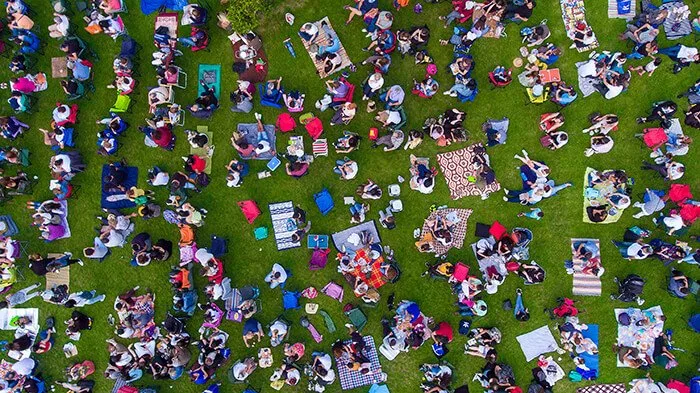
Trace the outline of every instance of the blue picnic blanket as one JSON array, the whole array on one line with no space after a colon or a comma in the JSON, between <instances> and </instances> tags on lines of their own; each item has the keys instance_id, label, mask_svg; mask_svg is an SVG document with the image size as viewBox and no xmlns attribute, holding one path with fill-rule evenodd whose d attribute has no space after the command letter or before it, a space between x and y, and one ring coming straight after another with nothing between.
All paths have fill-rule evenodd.
<instances>
[{"instance_id":1,"label":"blue picnic blanket","mask_svg":"<svg viewBox=\"0 0 700 393\"><path fill-rule=\"evenodd\" d=\"M598 354L594 355L588 353L585 353L578 355L583 359L585 364L591 371L586 371L579 369L576 370L586 379L590 380L598 378L599 372L599 358ZM585 338L590 338L597 346L599 343L599 326L596 324L588 324L588 329L582 331L582 336Z\"/></svg>"},{"instance_id":2,"label":"blue picnic blanket","mask_svg":"<svg viewBox=\"0 0 700 393\"><path fill-rule=\"evenodd\" d=\"M143 13L147 15L152 13L156 11L162 7L175 11L181 11L188 2L187 0L141 0L140 8Z\"/></svg>"}]
</instances>

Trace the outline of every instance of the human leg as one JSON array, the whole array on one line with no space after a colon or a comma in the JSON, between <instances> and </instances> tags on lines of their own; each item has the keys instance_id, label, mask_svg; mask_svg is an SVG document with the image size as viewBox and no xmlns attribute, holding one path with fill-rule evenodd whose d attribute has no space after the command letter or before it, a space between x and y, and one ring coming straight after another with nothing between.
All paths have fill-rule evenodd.
<instances>
[{"instance_id":1,"label":"human leg","mask_svg":"<svg viewBox=\"0 0 700 393\"><path fill-rule=\"evenodd\" d=\"M522 292L518 289L517 293L516 291L516 296L514 310L514 316L516 316L520 313L525 312L525 309L522 297Z\"/></svg>"}]
</instances>

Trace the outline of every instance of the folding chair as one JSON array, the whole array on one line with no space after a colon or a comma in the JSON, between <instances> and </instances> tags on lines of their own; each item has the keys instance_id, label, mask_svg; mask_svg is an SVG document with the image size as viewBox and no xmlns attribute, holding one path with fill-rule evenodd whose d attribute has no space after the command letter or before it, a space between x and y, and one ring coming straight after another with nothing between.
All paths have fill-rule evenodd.
<instances>
[{"instance_id":1,"label":"folding chair","mask_svg":"<svg viewBox=\"0 0 700 393\"><path fill-rule=\"evenodd\" d=\"M177 77L177 81L174 83L159 84L162 86L179 87L177 88L185 89L187 86L188 77L186 73L184 72L182 68L175 66L174 66L178 71Z\"/></svg>"},{"instance_id":2,"label":"folding chair","mask_svg":"<svg viewBox=\"0 0 700 393\"><path fill-rule=\"evenodd\" d=\"M349 318L350 322L356 329L359 333L366 326L367 322L367 318L363 311L360 308L354 307L344 313Z\"/></svg>"},{"instance_id":3,"label":"folding chair","mask_svg":"<svg viewBox=\"0 0 700 393\"><path fill-rule=\"evenodd\" d=\"M130 113L130 106L131 100L130 96L126 95L121 95L121 94L117 96L115 103L111 109L110 107L110 112L119 113Z\"/></svg>"},{"instance_id":4,"label":"folding chair","mask_svg":"<svg viewBox=\"0 0 700 393\"><path fill-rule=\"evenodd\" d=\"M323 156L328 156L328 147L327 140L325 139L318 139L312 142L312 150L314 157Z\"/></svg>"}]
</instances>

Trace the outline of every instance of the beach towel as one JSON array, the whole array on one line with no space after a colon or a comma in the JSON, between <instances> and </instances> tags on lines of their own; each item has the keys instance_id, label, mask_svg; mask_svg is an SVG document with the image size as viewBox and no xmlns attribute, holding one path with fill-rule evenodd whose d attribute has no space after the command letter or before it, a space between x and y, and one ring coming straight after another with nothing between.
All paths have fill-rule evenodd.
<instances>
[{"instance_id":1,"label":"beach towel","mask_svg":"<svg viewBox=\"0 0 700 393\"><path fill-rule=\"evenodd\" d=\"M587 263L587 261L582 259L573 257L575 254L575 249L582 243L587 243L593 245L587 249L597 249L597 251L590 259L596 259L599 261L601 257L600 250L600 241L597 239L583 239L577 238L571 240L573 271L573 295L586 296L600 296L602 291L602 285L600 277L594 274L588 273L584 273L583 270Z\"/></svg>"},{"instance_id":2,"label":"beach towel","mask_svg":"<svg viewBox=\"0 0 700 393\"><path fill-rule=\"evenodd\" d=\"M45 277L46 279L46 288L51 289L56 287L60 285L65 285L69 293L70 286L70 266L66 266L56 271L46 273ZM62 254L48 254L48 257L52 257L56 258L64 256Z\"/></svg>"},{"instance_id":3,"label":"beach towel","mask_svg":"<svg viewBox=\"0 0 700 393\"><path fill-rule=\"evenodd\" d=\"M255 201L251 200L239 201L238 205L245 217L249 224L252 224L257 217L261 215L261 212Z\"/></svg>"},{"instance_id":4,"label":"beach towel","mask_svg":"<svg viewBox=\"0 0 700 393\"><path fill-rule=\"evenodd\" d=\"M629 20L634 18L636 15L636 0L608 0L608 18L621 18Z\"/></svg>"},{"instance_id":5,"label":"beach towel","mask_svg":"<svg viewBox=\"0 0 700 393\"><path fill-rule=\"evenodd\" d=\"M31 324L29 325L25 325L24 329L33 332L37 332L39 327L39 308L6 308L4 309L0 309L0 330L17 330L19 327L12 324L13 319L20 317L29 317Z\"/></svg>"},{"instance_id":6,"label":"beach towel","mask_svg":"<svg viewBox=\"0 0 700 393\"><path fill-rule=\"evenodd\" d=\"M346 251L356 251L364 246L361 244L356 244L352 241L355 237L350 238L353 235L358 234L364 231L368 232L370 237L373 239L373 244L382 242L376 226L374 220L371 220L336 233L332 234L332 240L336 249L340 251L344 246Z\"/></svg>"},{"instance_id":7,"label":"beach towel","mask_svg":"<svg viewBox=\"0 0 700 393\"><path fill-rule=\"evenodd\" d=\"M620 184L616 186L607 181L593 185L591 182L592 176L595 176L595 172L605 172L608 170L598 171L595 169L588 167L585 172L584 181L583 204L583 221L587 223L598 224L607 224L619 221L626 209L618 209L611 206L606 197L613 193L622 193L626 194L628 189L627 184ZM608 204L608 216L601 222L594 222L590 220L587 212L587 208L593 206L602 206Z\"/></svg>"},{"instance_id":8,"label":"beach towel","mask_svg":"<svg viewBox=\"0 0 700 393\"><path fill-rule=\"evenodd\" d=\"M212 165L212 158L209 154L209 147L213 139L213 133L208 131L208 126L197 126L197 133L207 134L209 143L203 147L194 147L190 144L190 154L196 155L205 160L206 164L204 172L211 175Z\"/></svg>"},{"instance_id":9,"label":"beach towel","mask_svg":"<svg viewBox=\"0 0 700 393\"><path fill-rule=\"evenodd\" d=\"M587 372L592 374L589 378L583 378L592 380L598 377L600 369L599 366L599 354L591 354L587 352L584 352L578 355L583 359L586 366L590 371ZM599 345L599 326L596 324L587 324L588 327L589 328L581 331L583 337L591 339L596 345ZM579 372L583 375L587 373L585 372Z\"/></svg>"},{"instance_id":10,"label":"beach towel","mask_svg":"<svg viewBox=\"0 0 700 393\"><path fill-rule=\"evenodd\" d=\"M577 388L575 393L626 393L626 388L624 384L597 384L599 385L594 385L583 387Z\"/></svg>"},{"instance_id":11,"label":"beach towel","mask_svg":"<svg viewBox=\"0 0 700 393\"><path fill-rule=\"evenodd\" d=\"M102 182L101 207L107 209L116 209L131 208L136 206L135 203L127 198L125 192L119 189L107 189L104 180L109 173L109 164L103 165L101 178ZM126 173L126 178L123 184L125 191L137 185L138 177L138 167L125 167Z\"/></svg>"},{"instance_id":12,"label":"beach towel","mask_svg":"<svg viewBox=\"0 0 700 393\"><path fill-rule=\"evenodd\" d=\"M275 203L268 205L270 211L274 236L278 251L300 247L302 243L299 241L292 241L291 236L297 231L297 225L296 221L293 217L294 209L294 205L292 201L285 202Z\"/></svg>"},{"instance_id":13,"label":"beach towel","mask_svg":"<svg viewBox=\"0 0 700 393\"><path fill-rule=\"evenodd\" d=\"M466 235L468 220L473 211L472 209L464 209L447 208L437 210L431 213L426 220L434 220L439 216L440 216L455 224L451 231L452 241L449 245L444 245L438 241L432 241L433 247L430 252L439 255L444 255L452 248L461 249ZM421 239L430 232L427 222L424 222L421 232Z\"/></svg>"},{"instance_id":14,"label":"beach towel","mask_svg":"<svg viewBox=\"0 0 700 393\"><path fill-rule=\"evenodd\" d=\"M668 11L668 16L663 23L665 35L668 40L675 40L680 39L692 33L692 27L689 19L688 6L683 3L683 1L669 1L671 2L666 2L659 7L660 9L664 9Z\"/></svg>"},{"instance_id":15,"label":"beach towel","mask_svg":"<svg viewBox=\"0 0 700 393\"><path fill-rule=\"evenodd\" d=\"M549 327L546 325L528 333L517 336L516 338L525 356L527 362L532 360L543 354L555 351L558 347Z\"/></svg>"},{"instance_id":16,"label":"beach towel","mask_svg":"<svg viewBox=\"0 0 700 393\"><path fill-rule=\"evenodd\" d=\"M560 0L562 16L567 36L573 39L576 30L575 26L580 22L584 23L588 26L590 26L586 21L585 8L583 0ZM577 47L578 52L583 52L597 48L599 45L597 39L586 47Z\"/></svg>"},{"instance_id":17,"label":"beach towel","mask_svg":"<svg viewBox=\"0 0 700 393\"><path fill-rule=\"evenodd\" d=\"M664 322L658 318L664 314L660 306L655 306L645 310L635 309L637 308L615 309L615 317L618 322L617 345L636 348L641 352L646 353L651 360L653 358L655 339L664 331ZM648 318L654 322L643 326L637 326L636 322L643 318ZM620 323L620 314L627 314L623 320L629 318L630 323L628 325ZM628 367L620 361L616 355L617 367ZM642 349L647 347L646 352Z\"/></svg>"},{"instance_id":18,"label":"beach towel","mask_svg":"<svg viewBox=\"0 0 700 393\"><path fill-rule=\"evenodd\" d=\"M264 125L264 131L270 143L271 148L269 151L262 154L251 156L244 156L239 154L242 159L269 160L276 156L276 138L274 125ZM258 144L258 133L257 124L246 124L242 123L237 125L237 130L240 135L245 138L246 142L255 146Z\"/></svg>"},{"instance_id":19,"label":"beach towel","mask_svg":"<svg viewBox=\"0 0 700 393\"><path fill-rule=\"evenodd\" d=\"M177 38L178 30L178 13L161 13L156 16L155 21L154 32L158 30L160 27L164 27L168 29L168 34L172 39Z\"/></svg>"},{"instance_id":20,"label":"beach towel","mask_svg":"<svg viewBox=\"0 0 700 393\"><path fill-rule=\"evenodd\" d=\"M18 228L11 216L7 215L2 215L4 216L0 216L0 222L4 224L5 228L5 232L1 235L5 237L10 237L15 235L20 232Z\"/></svg>"},{"instance_id":21,"label":"beach towel","mask_svg":"<svg viewBox=\"0 0 700 393\"><path fill-rule=\"evenodd\" d=\"M321 25L324 21L332 31L335 32L328 18L327 16L322 19L313 23L319 30L317 37L312 41L308 42L303 39L301 41L307 51L313 62L318 74L322 79L328 77L328 75L338 72L350 66L352 63L346 51L341 42L339 42L339 49L335 52L342 60L341 64L334 69L330 74L325 72L323 61L319 61L316 57L316 53L314 49L323 46L328 45L330 41ZM337 31L336 33L335 33L337 38Z\"/></svg>"},{"instance_id":22,"label":"beach towel","mask_svg":"<svg viewBox=\"0 0 700 393\"><path fill-rule=\"evenodd\" d=\"M475 156L474 149L478 147L483 148L482 144L478 143L465 148L450 152L442 153L437 155L437 161L444 175L449 189L451 198L456 200L466 196L477 196L486 195L500 190L500 185L497 181L487 184L479 178L479 172L473 169L472 163ZM488 154L486 159L488 162Z\"/></svg>"},{"instance_id":23,"label":"beach towel","mask_svg":"<svg viewBox=\"0 0 700 393\"><path fill-rule=\"evenodd\" d=\"M221 91L221 64L199 64L198 73L198 95L200 95L206 90L202 84L202 83L206 84L208 88L214 88L214 93L218 100L220 99Z\"/></svg>"},{"instance_id":24,"label":"beach towel","mask_svg":"<svg viewBox=\"0 0 700 393\"><path fill-rule=\"evenodd\" d=\"M141 0L140 4L141 10L145 15L152 13L163 7L170 10L177 11L181 11L187 3L187 0Z\"/></svg>"},{"instance_id":25,"label":"beach towel","mask_svg":"<svg viewBox=\"0 0 700 393\"><path fill-rule=\"evenodd\" d=\"M372 336L363 336L365 346L363 353L370 362L370 372L364 375L358 371L354 371L347 368L346 365L350 361L349 354L345 351L340 358L335 358L338 373L338 377L342 389L347 390L382 382L382 372L376 347ZM352 340L346 340L344 344L349 345Z\"/></svg>"}]
</instances>

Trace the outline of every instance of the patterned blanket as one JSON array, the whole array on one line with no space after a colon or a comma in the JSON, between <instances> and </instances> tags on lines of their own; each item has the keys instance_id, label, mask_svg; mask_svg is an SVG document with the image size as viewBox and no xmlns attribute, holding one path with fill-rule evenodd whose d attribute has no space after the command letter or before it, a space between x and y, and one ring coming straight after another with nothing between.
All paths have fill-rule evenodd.
<instances>
[{"instance_id":1,"label":"patterned blanket","mask_svg":"<svg viewBox=\"0 0 700 393\"><path fill-rule=\"evenodd\" d=\"M424 241L429 241L432 247L429 252L434 253L438 255L442 255L447 253L449 249L454 248L461 249L463 245L467 228L468 219L472 212L472 209L459 209L447 208L434 211L430 215L425 221L423 225L420 238ZM452 242L448 245L444 245L432 237L428 222L439 218L452 222L451 236L452 234Z\"/></svg>"},{"instance_id":2,"label":"patterned blanket","mask_svg":"<svg viewBox=\"0 0 700 393\"><path fill-rule=\"evenodd\" d=\"M586 21L584 1L582 0L560 0L562 16L567 36L572 39L573 39L576 30L575 26L580 22L581 22L589 26ZM592 43L585 47L577 47L578 52L583 52L597 48L599 44L596 38Z\"/></svg>"},{"instance_id":3,"label":"patterned blanket","mask_svg":"<svg viewBox=\"0 0 700 393\"><path fill-rule=\"evenodd\" d=\"M645 310L633 308L621 309L615 309L615 317L619 322L621 314L626 313L629 317L631 323L627 326L618 323L617 345L634 348L647 354L649 358L653 358L656 337L660 336L664 329L664 321L659 318L664 314L660 306L655 306ZM617 367L628 367L617 358ZM641 320L646 320L650 321L638 327L636 323Z\"/></svg>"},{"instance_id":4,"label":"patterned blanket","mask_svg":"<svg viewBox=\"0 0 700 393\"><path fill-rule=\"evenodd\" d=\"M633 19L636 15L636 0L608 0L608 18L620 18L629 20Z\"/></svg>"},{"instance_id":5,"label":"patterned blanket","mask_svg":"<svg viewBox=\"0 0 700 393\"><path fill-rule=\"evenodd\" d=\"M352 63L342 43L339 43L340 48L335 52L342 59L342 63L333 70L330 74L325 72L323 61L319 61L316 57L316 48L330 44L330 39L325 32L321 25L322 22L325 22L330 30L334 32L337 38L337 34L330 23L328 17L325 17L314 24L319 30L317 37L312 41L308 42L302 38L302 43L309 54L320 77L325 78L329 75L350 66Z\"/></svg>"},{"instance_id":6,"label":"patterned blanket","mask_svg":"<svg viewBox=\"0 0 700 393\"><path fill-rule=\"evenodd\" d=\"M500 184L496 181L490 184L486 184L483 180L479 179L479 172L473 168L472 163L475 156L474 149L483 146L479 143L459 150L443 153L437 155L437 160L444 175L449 189L451 198L456 200L466 196L476 196L487 195L500 190ZM488 154L485 161L489 161Z\"/></svg>"},{"instance_id":7,"label":"patterned blanket","mask_svg":"<svg viewBox=\"0 0 700 393\"><path fill-rule=\"evenodd\" d=\"M358 371L352 371L348 369L346 365L350 361L346 352L341 357L335 359L338 370L338 375L342 389L347 390L382 382L383 375L376 348L373 337L364 335L363 339L366 345L364 350L364 354L370 361L370 372L366 374L362 374ZM350 344L351 340L347 340L343 344Z\"/></svg>"},{"instance_id":8,"label":"patterned blanket","mask_svg":"<svg viewBox=\"0 0 700 393\"><path fill-rule=\"evenodd\" d=\"M626 393L625 384L600 384L598 385L593 385L585 387L577 388L575 393Z\"/></svg>"},{"instance_id":9,"label":"patterned blanket","mask_svg":"<svg viewBox=\"0 0 700 393\"><path fill-rule=\"evenodd\" d=\"M668 17L665 19L663 24L666 37L669 40L677 40L691 34L692 28L689 18L689 13L688 6L683 3L683 1L671 1L663 4L658 8L668 10Z\"/></svg>"},{"instance_id":10,"label":"patterned blanket","mask_svg":"<svg viewBox=\"0 0 700 393\"><path fill-rule=\"evenodd\" d=\"M269 208L271 216L273 230L278 251L299 247L301 246L301 242L294 242L291 238L292 234L297 230L297 226L296 221L292 218L294 210L294 205L292 201L270 204Z\"/></svg>"}]
</instances>

